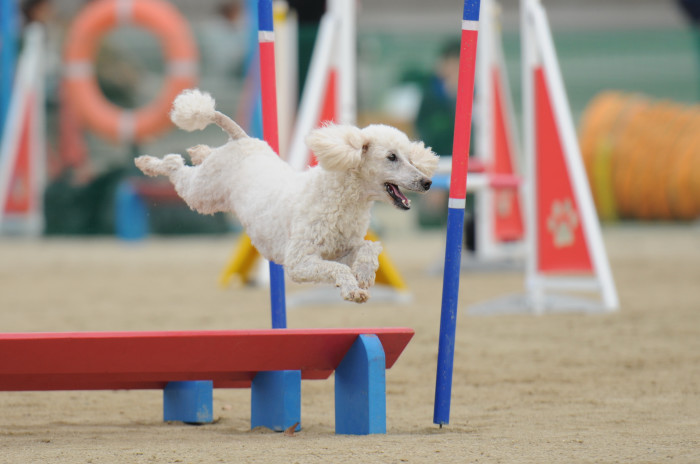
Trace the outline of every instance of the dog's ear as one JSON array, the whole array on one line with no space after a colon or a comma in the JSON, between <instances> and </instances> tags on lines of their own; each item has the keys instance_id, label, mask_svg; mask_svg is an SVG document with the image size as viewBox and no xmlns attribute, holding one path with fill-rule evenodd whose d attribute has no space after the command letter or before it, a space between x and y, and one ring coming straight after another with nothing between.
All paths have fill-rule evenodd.
<instances>
[{"instance_id":1,"label":"dog's ear","mask_svg":"<svg viewBox=\"0 0 700 464\"><path fill-rule=\"evenodd\" d=\"M420 172L431 179L438 166L439 157L434 153L430 147L425 147L424 142L411 142L411 152L410 156L411 162Z\"/></svg>"},{"instance_id":2,"label":"dog's ear","mask_svg":"<svg viewBox=\"0 0 700 464\"><path fill-rule=\"evenodd\" d=\"M364 139L360 129L354 126L329 124L313 131L307 136L306 141L307 146L313 151L321 167L327 170L334 171L343 171L360 166L363 149Z\"/></svg>"}]
</instances>

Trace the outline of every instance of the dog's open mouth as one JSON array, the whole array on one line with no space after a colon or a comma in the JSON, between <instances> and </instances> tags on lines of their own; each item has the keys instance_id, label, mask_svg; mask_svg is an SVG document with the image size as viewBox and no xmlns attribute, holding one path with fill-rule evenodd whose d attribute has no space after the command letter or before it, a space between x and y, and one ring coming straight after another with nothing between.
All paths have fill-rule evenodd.
<instances>
[{"instance_id":1,"label":"dog's open mouth","mask_svg":"<svg viewBox=\"0 0 700 464\"><path fill-rule=\"evenodd\" d=\"M396 184L389 183L385 183L385 188L390 197L393 199L394 204L397 208L405 210L409 210L411 202L400 190Z\"/></svg>"}]
</instances>

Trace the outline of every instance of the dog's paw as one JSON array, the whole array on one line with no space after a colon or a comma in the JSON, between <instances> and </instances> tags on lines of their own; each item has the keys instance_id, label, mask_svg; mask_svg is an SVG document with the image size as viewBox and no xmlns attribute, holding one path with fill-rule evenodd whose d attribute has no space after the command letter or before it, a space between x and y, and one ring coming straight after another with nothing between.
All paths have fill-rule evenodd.
<instances>
[{"instance_id":1,"label":"dog's paw","mask_svg":"<svg viewBox=\"0 0 700 464\"><path fill-rule=\"evenodd\" d=\"M154 177L160 175L160 172L158 168L160 164L160 160L154 157L146 155L138 156L134 161L136 166L145 174L151 177Z\"/></svg>"},{"instance_id":2,"label":"dog's paw","mask_svg":"<svg viewBox=\"0 0 700 464\"><path fill-rule=\"evenodd\" d=\"M367 289L371 287L375 284L376 274L375 272L361 273L357 272L355 276L358 282L358 286L362 289Z\"/></svg>"},{"instance_id":3,"label":"dog's paw","mask_svg":"<svg viewBox=\"0 0 700 464\"><path fill-rule=\"evenodd\" d=\"M366 302L369 298L369 293L365 290L356 287L353 289L346 290L341 288L341 295L344 300L350 301L358 303L362 303Z\"/></svg>"}]
</instances>

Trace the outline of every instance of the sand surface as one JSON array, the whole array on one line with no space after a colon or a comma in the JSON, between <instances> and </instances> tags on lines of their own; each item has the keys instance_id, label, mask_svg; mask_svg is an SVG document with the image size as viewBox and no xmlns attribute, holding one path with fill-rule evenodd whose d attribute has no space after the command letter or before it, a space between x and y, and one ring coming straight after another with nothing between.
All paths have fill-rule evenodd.
<instances>
[{"instance_id":1,"label":"sand surface","mask_svg":"<svg viewBox=\"0 0 700 464\"><path fill-rule=\"evenodd\" d=\"M483 462L487 463L700 462L700 229L696 226L617 226L604 232L623 309L608 315L575 314L474 316L466 314L468 305L522 290L522 273L462 272L451 424L440 430L432 422L442 276L426 272L441 261L444 247L442 234L388 235L382 242L413 292L412 303L331 304L288 309L289 327L410 326L417 333L393 369L387 372L387 435L362 437L334 436L333 380L304 382L302 386L302 431L292 437L249 427L249 390L215 390L214 399L216 423L204 427L162 422L162 397L160 391L50 392L0 393L0 463L195 463L199 462L326 463ZM270 322L266 289L242 287L219 290L216 280L235 243L235 236L220 238L152 239L136 245L109 239L84 240L0 241L0 325L3 331L157 330L267 328ZM290 295L301 288L288 285Z\"/></svg>"}]
</instances>

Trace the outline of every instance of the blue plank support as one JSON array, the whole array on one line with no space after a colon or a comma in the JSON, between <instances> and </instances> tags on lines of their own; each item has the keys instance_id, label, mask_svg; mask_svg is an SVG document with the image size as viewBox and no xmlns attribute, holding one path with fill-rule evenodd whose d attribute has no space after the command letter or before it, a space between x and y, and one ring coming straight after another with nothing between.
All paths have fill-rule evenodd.
<instances>
[{"instance_id":1,"label":"blue plank support","mask_svg":"<svg viewBox=\"0 0 700 464\"><path fill-rule=\"evenodd\" d=\"M175 382L169 382L163 390L164 417L164 421L179 421L191 424L203 424L213 422L213 381L177 381Z\"/></svg>"},{"instance_id":2,"label":"blue plank support","mask_svg":"<svg viewBox=\"0 0 700 464\"><path fill-rule=\"evenodd\" d=\"M253 380L251 388L251 428L263 426L275 431L282 432L297 423L296 431L301 430L301 371L271 371L257 373Z\"/></svg>"},{"instance_id":3,"label":"blue plank support","mask_svg":"<svg viewBox=\"0 0 700 464\"><path fill-rule=\"evenodd\" d=\"M380 341L376 335L360 335L354 343L336 370L335 375L335 434L365 435L370 434L386 434L386 396L385 373L386 366L384 350Z\"/></svg>"}]
</instances>

